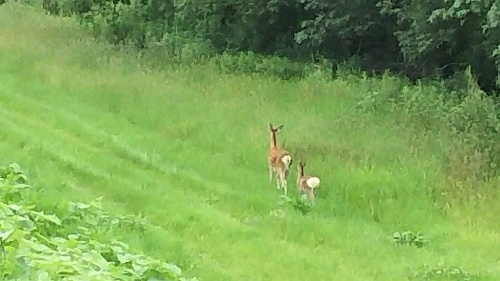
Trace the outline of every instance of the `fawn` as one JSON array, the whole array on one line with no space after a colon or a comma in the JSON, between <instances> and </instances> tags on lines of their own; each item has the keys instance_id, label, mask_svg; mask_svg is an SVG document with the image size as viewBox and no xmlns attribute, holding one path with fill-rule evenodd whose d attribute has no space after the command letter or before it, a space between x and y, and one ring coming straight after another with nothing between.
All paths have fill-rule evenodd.
<instances>
[{"instance_id":1,"label":"fawn","mask_svg":"<svg viewBox=\"0 0 500 281\"><path fill-rule=\"evenodd\" d=\"M277 189L283 188L286 196L287 193L287 179L289 172L290 165L292 164L292 157L289 152L282 148L277 144L277 136L278 130L282 129L285 125L281 125L273 129L273 125L270 123L269 125L271 141L268 159L269 169L269 173L270 183L273 179L273 172L277 173L276 183L277 181Z\"/></svg>"},{"instance_id":2,"label":"fawn","mask_svg":"<svg viewBox=\"0 0 500 281\"><path fill-rule=\"evenodd\" d=\"M314 204L315 196L314 194L320 183L320 180L318 176L305 175L304 170L304 168L306 165L305 161L304 163L299 161L298 165L297 178L297 183L298 189L301 194L301 195L305 193L310 199Z\"/></svg>"}]
</instances>

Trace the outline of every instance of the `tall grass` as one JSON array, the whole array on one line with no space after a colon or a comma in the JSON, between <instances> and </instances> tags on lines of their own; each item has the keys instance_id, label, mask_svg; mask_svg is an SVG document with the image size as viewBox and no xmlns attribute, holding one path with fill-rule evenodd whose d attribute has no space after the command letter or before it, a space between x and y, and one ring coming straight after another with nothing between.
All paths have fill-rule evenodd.
<instances>
[{"instance_id":1,"label":"tall grass","mask_svg":"<svg viewBox=\"0 0 500 281\"><path fill-rule=\"evenodd\" d=\"M40 189L37 199L46 209L63 201L103 196L107 205L123 213L144 213L152 223L144 237L125 232L114 234L151 254L178 264L189 274L207 280L448 280L428 268L435 266L447 272L458 266L481 280L498 279L499 226L495 215L499 212L497 181L495 176L497 119L494 101L484 96L471 80L464 98L453 98L440 83L411 85L401 79L388 75L370 79L341 69L334 80L324 68L311 69L303 79L282 80L271 75L254 75L220 72L221 60L207 60L198 64L172 66L150 61L147 53L141 56L96 41L70 18L49 17L32 8L9 3L0 7L0 152L4 161L16 161L28 168L34 185ZM280 193L268 179L266 159L269 139L267 129L268 122L285 124L278 141L292 152L296 161L306 161L308 170L322 178L316 206L306 216L280 201ZM397 247L387 236L406 230L422 231L429 242L421 249L414 247ZM299 196L293 185L295 165L289 178L291 197ZM467 280L467 274L460 271L456 280Z\"/></svg>"}]
</instances>

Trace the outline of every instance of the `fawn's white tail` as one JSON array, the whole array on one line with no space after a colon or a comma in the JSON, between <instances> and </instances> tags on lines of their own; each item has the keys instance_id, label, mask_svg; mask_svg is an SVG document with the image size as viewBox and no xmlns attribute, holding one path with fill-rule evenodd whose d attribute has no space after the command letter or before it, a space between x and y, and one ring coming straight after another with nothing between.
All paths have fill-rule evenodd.
<instances>
[{"instance_id":1,"label":"fawn's white tail","mask_svg":"<svg viewBox=\"0 0 500 281\"><path fill-rule=\"evenodd\" d=\"M307 186L311 188L312 189L314 189L319 186L320 182L320 179L317 177L312 177L306 180Z\"/></svg>"},{"instance_id":2,"label":"fawn's white tail","mask_svg":"<svg viewBox=\"0 0 500 281\"><path fill-rule=\"evenodd\" d=\"M315 198L315 192L316 188L320 185L320 181L319 177L315 176L306 175L304 171L304 167L306 166L306 163L302 162L299 161L297 168L297 185L298 189L301 194L307 194L310 199L314 204Z\"/></svg>"}]
</instances>

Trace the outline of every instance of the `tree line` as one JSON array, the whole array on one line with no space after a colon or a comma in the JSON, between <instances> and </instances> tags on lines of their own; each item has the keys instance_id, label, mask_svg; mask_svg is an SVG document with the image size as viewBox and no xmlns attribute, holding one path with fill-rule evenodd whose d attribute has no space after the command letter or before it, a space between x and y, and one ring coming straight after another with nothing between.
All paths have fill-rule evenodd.
<instances>
[{"instance_id":1,"label":"tree line","mask_svg":"<svg viewBox=\"0 0 500 281\"><path fill-rule=\"evenodd\" d=\"M500 9L494 0L266 0L43 0L43 7L52 14L71 15L76 14L82 22L92 27L94 31L116 44L131 44L141 49L160 44L176 47L185 42L197 42L205 44L212 52L252 52L257 54L281 56L295 60L327 59L334 62L344 62L372 73L380 73L386 70L403 74L410 79L431 78L452 78L462 74L467 66L471 66L473 73L481 87L489 93L500 89Z\"/></svg>"}]
</instances>

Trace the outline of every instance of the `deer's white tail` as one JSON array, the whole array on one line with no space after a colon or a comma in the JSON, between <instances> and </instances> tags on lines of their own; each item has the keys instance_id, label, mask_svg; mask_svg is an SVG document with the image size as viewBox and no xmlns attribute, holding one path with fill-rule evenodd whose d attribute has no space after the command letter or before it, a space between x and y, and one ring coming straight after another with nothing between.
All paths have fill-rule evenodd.
<instances>
[{"instance_id":1,"label":"deer's white tail","mask_svg":"<svg viewBox=\"0 0 500 281\"><path fill-rule=\"evenodd\" d=\"M292 159L292 157L290 155L286 155L282 157L281 160L285 165L286 168L288 169L290 166Z\"/></svg>"},{"instance_id":2,"label":"deer's white tail","mask_svg":"<svg viewBox=\"0 0 500 281\"><path fill-rule=\"evenodd\" d=\"M306 182L308 186L312 189L314 189L319 186L320 182L320 179L317 177L312 177L308 179L307 180Z\"/></svg>"}]
</instances>

